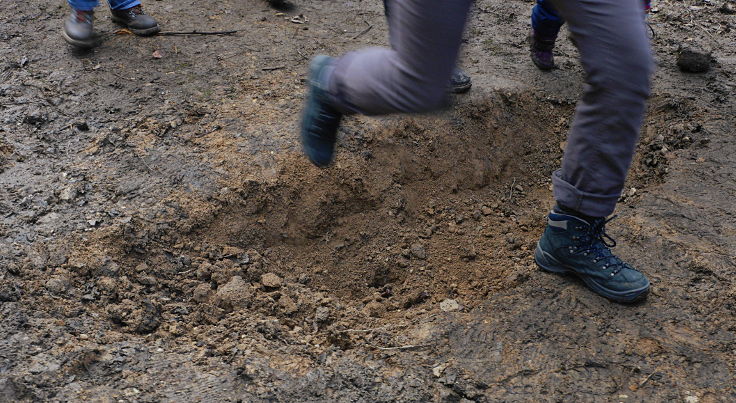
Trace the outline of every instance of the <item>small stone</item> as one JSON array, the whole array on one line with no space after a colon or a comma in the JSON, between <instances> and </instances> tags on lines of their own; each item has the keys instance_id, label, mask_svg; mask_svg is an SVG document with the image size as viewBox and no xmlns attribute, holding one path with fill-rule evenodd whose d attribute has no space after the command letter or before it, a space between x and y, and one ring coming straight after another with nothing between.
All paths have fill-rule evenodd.
<instances>
[{"instance_id":1,"label":"small stone","mask_svg":"<svg viewBox=\"0 0 736 403\"><path fill-rule=\"evenodd\" d=\"M487 206L482 206L481 211L482 214L486 216L488 216L492 214L494 210Z\"/></svg>"},{"instance_id":2,"label":"small stone","mask_svg":"<svg viewBox=\"0 0 736 403\"><path fill-rule=\"evenodd\" d=\"M0 302L16 302L20 300L20 293L16 285L12 283L6 282L0 282Z\"/></svg>"},{"instance_id":3,"label":"small stone","mask_svg":"<svg viewBox=\"0 0 736 403\"><path fill-rule=\"evenodd\" d=\"M713 60L711 53L703 50L692 47L681 47L678 52L677 59L677 65L681 71L689 73L704 73L709 71Z\"/></svg>"},{"instance_id":4,"label":"small stone","mask_svg":"<svg viewBox=\"0 0 736 403\"><path fill-rule=\"evenodd\" d=\"M440 377L449 364L448 363L444 363L436 366L432 369L433 375L436 377Z\"/></svg>"},{"instance_id":5,"label":"small stone","mask_svg":"<svg viewBox=\"0 0 736 403\"><path fill-rule=\"evenodd\" d=\"M96 283L99 290L106 293L111 294L116 291L117 287L117 282L114 278L103 276L98 279Z\"/></svg>"},{"instance_id":6,"label":"small stone","mask_svg":"<svg viewBox=\"0 0 736 403\"><path fill-rule=\"evenodd\" d=\"M69 202L74 200L78 195L78 191L76 187L74 186L69 186L65 188L60 192L59 197L62 201Z\"/></svg>"},{"instance_id":7,"label":"small stone","mask_svg":"<svg viewBox=\"0 0 736 403\"><path fill-rule=\"evenodd\" d=\"M208 262L202 262L204 263L200 264L196 271L197 279L201 281L209 281L211 277L212 272L214 268L214 266Z\"/></svg>"},{"instance_id":8,"label":"small stone","mask_svg":"<svg viewBox=\"0 0 736 403\"><path fill-rule=\"evenodd\" d=\"M272 289L277 289L281 287L284 281L277 275L272 273L266 273L261 276L261 282L264 287Z\"/></svg>"},{"instance_id":9,"label":"small stone","mask_svg":"<svg viewBox=\"0 0 736 403\"><path fill-rule=\"evenodd\" d=\"M148 266L146 263L139 263L135 268L136 271L140 273L145 272L147 271L149 267Z\"/></svg>"},{"instance_id":10,"label":"small stone","mask_svg":"<svg viewBox=\"0 0 736 403\"><path fill-rule=\"evenodd\" d=\"M279 305L286 314L289 315L294 313L298 311L298 308L296 304L289 296L285 295L283 295L279 300Z\"/></svg>"},{"instance_id":11,"label":"small stone","mask_svg":"<svg viewBox=\"0 0 736 403\"><path fill-rule=\"evenodd\" d=\"M328 307L321 306L323 307L317 307L315 314L315 319L314 317L315 322L319 323L323 323L328 321L329 319L330 311Z\"/></svg>"},{"instance_id":12,"label":"small stone","mask_svg":"<svg viewBox=\"0 0 736 403\"><path fill-rule=\"evenodd\" d=\"M460 306L458 302L456 300L452 299L444 299L440 304L440 309L445 312L452 312L460 310Z\"/></svg>"},{"instance_id":13,"label":"small stone","mask_svg":"<svg viewBox=\"0 0 736 403\"><path fill-rule=\"evenodd\" d=\"M138 319L138 322L135 328L136 333L143 334L148 334L153 332L160 326L161 320L161 311L159 307L148 301L144 301L143 305L140 310L140 315Z\"/></svg>"},{"instance_id":14,"label":"small stone","mask_svg":"<svg viewBox=\"0 0 736 403\"><path fill-rule=\"evenodd\" d=\"M418 259L423 260L427 258L427 253L425 248L423 244L418 243L414 243L413 245L412 243L410 250L411 250L411 254L414 258Z\"/></svg>"},{"instance_id":15,"label":"small stone","mask_svg":"<svg viewBox=\"0 0 736 403\"><path fill-rule=\"evenodd\" d=\"M0 401L6 402L19 401L23 395L23 391L11 378L7 377L0 378Z\"/></svg>"},{"instance_id":16,"label":"small stone","mask_svg":"<svg viewBox=\"0 0 736 403\"><path fill-rule=\"evenodd\" d=\"M249 306L253 295L253 291L243 279L241 276L233 276L228 283L220 287L215 295L215 297L217 304L226 309L231 309L244 308Z\"/></svg>"},{"instance_id":17,"label":"small stone","mask_svg":"<svg viewBox=\"0 0 736 403\"><path fill-rule=\"evenodd\" d=\"M142 285L149 286L154 286L158 283L156 278L152 276L144 275L137 278L137 282Z\"/></svg>"},{"instance_id":18,"label":"small stone","mask_svg":"<svg viewBox=\"0 0 736 403\"><path fill-rule=\"evenodd\" d=\"M726 1L728 2L724 2L718 10L723 14L731 15L736 14L736 4L732 1Z\"/></svg>"},{"instance_id":19,"label":"small stone","mask_svg":"<svg viewBox=\"0 0 736 403\"><path fill-rule=\"evenodd\" d=\"M60 277L55 277L48 280L45 285L46 289L53 294L57 295L62 294L66 291L69 286L69 282L65 279Z\"/></svg>"}]
</instances>

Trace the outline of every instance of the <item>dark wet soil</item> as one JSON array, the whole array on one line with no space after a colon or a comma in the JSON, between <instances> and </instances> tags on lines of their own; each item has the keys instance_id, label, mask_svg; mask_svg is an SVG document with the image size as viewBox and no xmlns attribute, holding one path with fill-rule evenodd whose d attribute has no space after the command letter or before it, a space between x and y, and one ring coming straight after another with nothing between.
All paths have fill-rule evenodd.
<instances>
[{"instance_id":1,"label":"dark wet soil","mask_svg":"<svg viewBox=\"0 0 736 403\"><path fill-rule=\"evenodd\" d=\"M163 36L143 38L117 33L104 7L96 13L104 44L88 54L71 51L59 35L66 4L35 1L1 3L0 65L0 401L464 401L650 401L727 402L736 400L736 284L731 280L736 269L736 143L734 139L734 17L725 2L658 2L651 17L658 68L641 141L611 232L618 242L617 252L648 275L654 287L647 301L631 306L616 305L592 294L577 279L541 273L531 257L551 202L549 174L558 166L582 83L576 51L563 34L557 51L560 70L542 74L529 62L526 40L530 3L479 0L472 15L462 61L475 83L469 94L454 97L451 109L427 117L349 118L341 130L337 164L323 171L311 166L299 152L296 129L308 59L316 53L337 54L360 47L387 43L381 2L299 2L281 12L260 1L150 1L144 5L167 31L242 30L230 36ZM685 75L677 66L678 51L685 46L712 50L709 73Z\"/></svg>"}]
</instances>

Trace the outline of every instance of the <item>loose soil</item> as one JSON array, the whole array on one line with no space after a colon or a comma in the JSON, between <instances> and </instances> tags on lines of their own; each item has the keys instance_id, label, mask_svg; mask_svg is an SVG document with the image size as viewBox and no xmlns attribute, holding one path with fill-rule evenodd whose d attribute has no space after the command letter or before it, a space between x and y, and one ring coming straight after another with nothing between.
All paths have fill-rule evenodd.
<instances>
[{"instance_id":1,"label":"loose soil","mask_svg":"<svg viewBox=\"0 0 736 403\"><path fill-rule=\"evenodd\" d=\"M70 50L59 35L67 4L34 0L2 2L0 69L0 401L438 401L647 401L736 402L736 285L732 279L736 268L736 143L734 139L735 17L728 2L659 1L651 18L658 69L637 155L610 232L619 244L615 251L650 276L654 288L647 301L633 306L616 305L593 294L575 279L542 273L533 263L533 250L551 205L550 174L558 167L583 80L575 49L563 34L558 49L558 71L540 73L528 60L529 1L479 0L473 9L462 59L475 84L469 94L454 97L449 109L429 116L347 119L341 131L336 164L324 171L311 166L298 149L297 124L305 89L305 70L311 55L387 44L381 1L343 3L303 0L280 12L259 1L150 1L144 6L169 31L241 29L236 35L137 37L118 32L103 7L96 14L104 45L86 54ZM676 59L683 45L713 53L710 72L698 75L680 72Z\"/></svg>"}]
</instances>

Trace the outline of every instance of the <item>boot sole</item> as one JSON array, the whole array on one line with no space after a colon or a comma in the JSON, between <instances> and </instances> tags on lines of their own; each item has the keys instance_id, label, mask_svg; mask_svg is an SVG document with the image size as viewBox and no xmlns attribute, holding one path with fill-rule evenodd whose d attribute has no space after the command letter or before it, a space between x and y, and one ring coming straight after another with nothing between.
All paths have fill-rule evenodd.
<instances>
[{"instance_id":1,"label":"boot sole","mask_svg":"<svg viewBox=\"0 0 736 403\"><path fill-rule=\"evenodd\" d=\"M65 41L69 44L75 47L82 49L90 49L95 47L99 45L100 41L98 37L94 37L88 41L84 41L72 38L65 32L67 31L62 30L62 35Z\"/></svg>"},{"instance_id":2,"label":"boot sole","mask_svg":"<svg viewBox=\"0 0 736 403\"><path fill-rule=\"evenodd\" d=\"M123 20L113 17L110 19L115 23L124 27L130 30L134 34L140 36L149 36L157 34L161 30L159 25L149 28L143 29L136 29L128 26Z\"/></svg>"},{"instance_id":3,"label":"boot sole","mask_svg":"<svg viewBox=\"0 0 736 403\"><path fill-rule=\"evenodd\" d=\"M558 67L555 65L550 66L538 63L533 57L532 60L532 61L537 68L542 71L547 72L554 70Z\"/></svg>"},{"instance_id":4,"label":"boot sole","mask_svg":"<svg viewBox=\"0 0 736 403\"><path fill-rule=\"evenodd\" d=\"M328 56L320 55L314 58L310 64L308 76L309 87L301 120L300 127L300 138L303 152L314 165L320 168L324 168L330 165L334 159L335 151L335 144L333 141L329 146L325 145L315 147L314 140L310 139L306 129L309 125L310 120L315 118L310 112L309 105L319 102L315 92L314 83L318 81L318 76L326 63L333 59ZM329 153L325 150L328 148L332 149Z\"/></svg>"},{"instance_id":5,"label":"boot sole","mask_svg":"<svg viewBox=\"0 0 736 403\"><path fill-rule=\"evenodd\" d=\"M599 284L588 276L578 273L572 266L566 265L556 259L550 254L541 249L538 243L535 253L535 261L538 266L544 270L549 272L558 274L571 273L579 277L591 290L600 295L613 301L621 303L632 303L644 299L647 295L650 288L649 283L644 287L630 291L622 292L611 290Z\"/></svg>"},{"instance_id":6,"label":"boot sole","mask_svg":"<svg viewBox=\"0 0 736 403\"><path fill-rule=\"evenodd\" d=\"M450 92L456 94L460 94L468 92L471 88L473 83L469 83L465 85L451 85L450 88Z\"/></svg>"}]
</instances>

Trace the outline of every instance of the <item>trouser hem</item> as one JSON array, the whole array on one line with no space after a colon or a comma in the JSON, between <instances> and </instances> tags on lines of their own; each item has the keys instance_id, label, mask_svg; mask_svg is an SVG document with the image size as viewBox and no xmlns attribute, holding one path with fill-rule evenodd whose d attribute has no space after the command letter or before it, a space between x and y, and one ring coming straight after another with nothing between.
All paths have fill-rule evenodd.
<instances>
[{"instance_id":1,"label":"trouser hem","mask_svg":"<svg viewBox=\"0 0 736 403\"><path fill-rule=\"evenodd\" d=\"M592 217L605 217L611 215L615 209L617 202L620 197L620 192L616 194L603 195L590 193L583 191L566 181L561 176L561 171L559 170L552 175L553 189L555 200L560 204L566 207Z\"/></svg>"}]
</instances>

